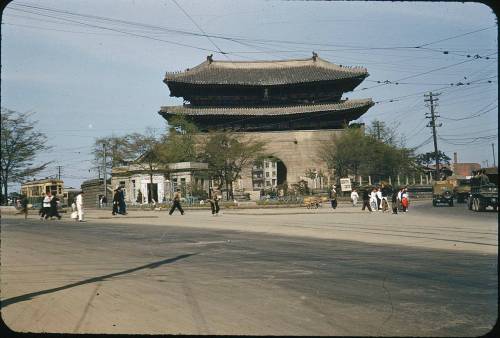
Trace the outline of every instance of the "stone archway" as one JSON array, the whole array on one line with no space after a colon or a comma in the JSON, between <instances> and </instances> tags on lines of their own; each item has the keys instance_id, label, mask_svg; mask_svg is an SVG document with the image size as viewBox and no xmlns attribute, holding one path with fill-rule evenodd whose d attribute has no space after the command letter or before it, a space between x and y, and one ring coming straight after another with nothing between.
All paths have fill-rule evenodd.
<instances>
[{"instance_id":1,"label":"stone archway","mask_svg":"<svg viewBox=\"0 0 500 338\"><path fill-rule=\"evenodd\" d=\"M271 156L263 158L254 161L252 168L252 186L254 191L259 190L264 190L275 189L279 186L287 182L287 168L282 160L274 156Z\"/></svg>"}]
</instances>

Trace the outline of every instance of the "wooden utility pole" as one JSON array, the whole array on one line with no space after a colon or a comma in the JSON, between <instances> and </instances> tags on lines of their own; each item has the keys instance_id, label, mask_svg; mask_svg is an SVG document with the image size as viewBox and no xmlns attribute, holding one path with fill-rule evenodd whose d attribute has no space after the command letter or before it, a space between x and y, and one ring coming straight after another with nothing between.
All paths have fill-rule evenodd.
<instances>
[{"instance_id":1,"label":"wooden utility pole","mask_svg":"<svg viewBox=\"0 0 500 338\"><path fill-rule=\"evenodd\" d=\"M495 156L494 143L492 143L493 159L493 167L496 167L496 160Z\"/></svg>"},{"instance_id":2,"label":"wooden utility pole","mask_svg":"<svg viewBox=\"0 0 500 338\"><path fill-rule=\"evenodd\" d=\"M106 146L103 142L103 169L104 187L104 195L106 198L107 194L107 183L106 166Z\"/></svg>"},{"instance_id":3,"label":"wooden utility pole","mask_svg":"<svg viewBox=\"0 0 500 338\"><path fill-rule=\"evenodd\" d=\"M431 127L432 129L434 145L435 160L436 168L436 172L435 174L436 180L440 180L439 169L439 154L438 150L437 143L436 127L441 127L442 123L436 124L436 118L440 116L436 114L435 109L438 106L437 101L440 100L436 97L441 93L435 93L429 92L429 94L424 94L425 97L428 97L428 99L424 99L425 102L429 102L430 112L430 116L427 112L425 117L430 119L430 121L427 125L427 127Z\"/></svg>"}]
</instances>

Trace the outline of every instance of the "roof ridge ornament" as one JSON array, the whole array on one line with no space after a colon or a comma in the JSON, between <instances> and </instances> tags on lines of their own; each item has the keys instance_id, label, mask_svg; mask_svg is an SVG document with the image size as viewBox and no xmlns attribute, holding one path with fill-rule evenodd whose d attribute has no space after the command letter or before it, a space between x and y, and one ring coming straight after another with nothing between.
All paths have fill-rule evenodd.
<instances>
[{"instance_id":1,"label":"roof ridge ornament","mask_svg":"<svg viewBox=\"0 0 500 338\"><path fill-rule=\"evenodd\" d=\"M213 54L211 54L207 56L207 60L210 65L213 61Z\"/></svg>"},{"instance_id":2,"label":"roof ridge ornament","mask_svg":"<svg viewBox=\"0 0 500 338\"><path fill-rule=\"evenodd\" d=\"M316 59L317 61L318 55L317 53L313 51L312 53L313 57L312 55L312 59L315 63Z\"/></svg>"}]
</instances>

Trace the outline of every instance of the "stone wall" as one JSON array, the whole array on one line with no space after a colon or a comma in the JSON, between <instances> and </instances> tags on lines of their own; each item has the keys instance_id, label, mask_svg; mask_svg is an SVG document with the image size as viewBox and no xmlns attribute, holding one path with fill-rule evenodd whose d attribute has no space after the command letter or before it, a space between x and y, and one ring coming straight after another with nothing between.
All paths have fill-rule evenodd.
<instances>
[{"instance_id":1,"label":"stone wall","mask_svg":"<svg viewBox=\"0 0 500 338\"><path fill-rule=\"evenodd\" d=\"M287 171L287 182L289 186L300 181L301 177L304 177L307 169L312 168L327 173L327 166L325 162L318 157L319 148L334 135L341 135L344 129L327 129L323 130L305 130L283 131L255 132L234 132L231 134L242 140L262 141L266 143L265 151L280 159L286 167ZM253 190L251 172L251 167L247 167L242 173L242 180L234 187L243 189L247 191Z\"/></svg>"}]
</instances>

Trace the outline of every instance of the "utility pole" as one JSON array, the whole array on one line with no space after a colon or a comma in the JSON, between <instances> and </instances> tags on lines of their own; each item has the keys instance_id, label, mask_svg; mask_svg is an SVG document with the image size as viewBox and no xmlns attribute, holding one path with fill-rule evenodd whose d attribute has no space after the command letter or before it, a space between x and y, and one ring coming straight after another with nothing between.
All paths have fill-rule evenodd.
<instances>
[{"instance_id":1,"label":"utility pole","mask_svg":"<svg viewBox=\"0 0 500 338\"><path fill-rule=\"evenodd\" d=\"M375 129L376 129L377 139L378 140L380 141L381 137L381 122L377 120L373 122Z\"/></svg>"},{"instance_id":2,"label":"utility pole","mask_svg":"<svg viewBox=\"0 0 500 338\"><path fill-rule=\"evenodd\" d=\"M493 167L496 167L496 160L495 156L494 143L492 143L493 159Z\"/></svg>"},{"instance_id":3,"label":"utility pole","mask_svg":"<svg viewBox=\"0 0 500 338\"><path fill-rule=\"evenodd\" d=\"M107 196L107 185L106 168L106 147L104 143L103 144L103 169L104 187L104 196Z\"/></svg>"},{"instance_id":4,"label":"utility pole","mask_svg":"<svg viewBox=\"0 0 500 338\"><path fill-rule=\"evenodd\" d=\"M60 166L56 166L58 167L58 178L60 181L61 177L61 170L62 166L58 165Z\"/></svg>"},{"instance_id":5,"label":"utility pole","mask_svg":"<svg viewBox=\"0 0 500 338\"><path fill-rule=\"evenodd\" d=\"M437 101L440 100L436 97L441 93L435 93L429 92L429 94L424 94L425 97L428 97L428 99L424 99L425 102L429 102L430 112L430 116L426 112L426 118L432 119L427 125L427 127L432 127L433 138L434 144L434 148L436 168L436 180L439 180L440 177L439 172L439 155L438 151L437 142L436 127L440 127L443 125L440 123L436 126L436 118L440 116L436 114L436 113L434 108L438 106Z\"/></svg>"}]
</instances>

